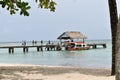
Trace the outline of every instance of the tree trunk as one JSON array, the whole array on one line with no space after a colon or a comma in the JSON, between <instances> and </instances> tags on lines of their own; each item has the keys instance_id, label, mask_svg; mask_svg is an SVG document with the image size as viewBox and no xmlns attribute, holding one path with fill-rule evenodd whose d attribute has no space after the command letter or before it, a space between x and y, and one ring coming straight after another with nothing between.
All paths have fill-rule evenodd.
<instances>
[{"instance_id":1,"label":"tree trunk","mask_svg":"<svg viewBox=\"0 0 120 80\"><path fill-rule=\"evenodd\" d=\"M119 16L119 21L117 27L116 42L116 80L120 80L120 18Z\"/></svg>"},{"instance_id":2,"label":"tree trunk","mask_svg":"<svg viewBox=\"0 0 120 80\"><path fill-rule=\"evenodd\" d=\"M117 24L118 20L117 9L116 0L108 0L109 4L110 18L111 26L112 40L112 68L111 75L115 75L116 68L115 64L115 60L116 56L115 58L116 53L115 48L116 38Z\"/></svg>"}]
</instances>

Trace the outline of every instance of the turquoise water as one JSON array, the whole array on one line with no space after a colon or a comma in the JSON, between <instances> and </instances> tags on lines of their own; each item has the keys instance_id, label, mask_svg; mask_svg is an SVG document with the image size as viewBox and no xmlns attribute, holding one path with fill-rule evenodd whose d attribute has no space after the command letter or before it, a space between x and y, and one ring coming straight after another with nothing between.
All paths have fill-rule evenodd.
<instances>
[{"instance_id":1,"label":"turquoise water","mask_svg":"<svg viewBox=\"0 0 120 80\"><path fill-rule=\"evenodd\" d=\"M29 64L42 65L59 66L66 66L83 67L100 68L111 68L111 41L109 40L101 40L97 41L99 40L95 41L86 41L89 43L105 43L107 44L107 48L103 48L99 46L99 48L98 49L94 49L79 51L65 51L64 49L61 51L45 51L45 49L42 53L41 51L39 52L36 51L36 48L29 48L29 52L27 53L23 53L22 47L21 49L19 48L20 49L15 49L14 54L10 54L8 53L8 49L0 49L0 63L7 63L14 64L12 63L23 64ZM0 46L15 45L21 45L21 43L0 43ZM31 45L30 43L29 45Z\"/></svg>"}]
</instances>

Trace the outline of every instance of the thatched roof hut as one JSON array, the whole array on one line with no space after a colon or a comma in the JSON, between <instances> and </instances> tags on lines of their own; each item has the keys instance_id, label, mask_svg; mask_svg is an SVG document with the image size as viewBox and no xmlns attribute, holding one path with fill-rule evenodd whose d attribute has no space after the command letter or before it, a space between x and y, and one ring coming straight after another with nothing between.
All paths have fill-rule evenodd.
<instances>
[{"instance_id":1,"label":"thatched roof hut","mask_svg":"<svg viewBox=\"0 0 120 80\"><path fill-rule=\"evenodd\" d=\"M87 37L80 32L76 31L68 31L63 33L56 39L87 39Z\"/></svg>"},{"instance_id":2,"label":"thatched roof hut","mask_svg":"<svg viewBox=\"0 0 120 80\"><path fill-rule=\"evenodd\" d=\"M62 40L63 38L63 40L68 39L72 40L75 39L83 39L83 43L85 38L86 39L88 38L80 32L76 31L67 31L63 33L56 39L58 39Z\"/></svg>"}]
</instances>

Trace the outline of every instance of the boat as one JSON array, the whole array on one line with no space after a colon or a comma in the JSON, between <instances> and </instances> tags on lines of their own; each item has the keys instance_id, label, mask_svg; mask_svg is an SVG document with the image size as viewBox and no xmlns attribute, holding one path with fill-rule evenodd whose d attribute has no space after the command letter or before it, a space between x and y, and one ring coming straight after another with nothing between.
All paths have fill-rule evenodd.
<instances>
[{"instance_id":1,"label":"boat","mask_svg":"<svg viewBox=\"0 0 120 80\"><path fill-rule=\"evenodd\" d=\"M65 43L65 50L70 50L68 51L75 50L86 50L90 49L90 46L86 45L88 44L84 42L69 42Z\"/></svg>"}]
</instances>

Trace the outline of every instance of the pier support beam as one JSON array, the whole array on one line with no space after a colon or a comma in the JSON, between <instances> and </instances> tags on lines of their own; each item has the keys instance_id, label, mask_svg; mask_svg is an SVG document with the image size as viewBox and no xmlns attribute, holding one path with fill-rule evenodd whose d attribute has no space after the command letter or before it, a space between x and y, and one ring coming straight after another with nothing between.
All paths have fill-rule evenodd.
<instances>
[{"instance_id":1,"label":"pier support beam","mask_svg":"<svg viewBox=\"0 0 120 80\"><path fill-rule=\"evenodd\" d=\"M43 47L41 47L41 51L43 51Z\"/></svg>"},{"instance_id":2,"label":"pier support beam","mask_svg":"<svg viewBox=\"0 0 120 80\"><path fill-rule=\"evenodd\" d=\"M98 47L95 45L93 45L93 48L96 49Z\"/></svg>"},{"instance_id":3,"label":"pier support beam","mask_svg":"<svg viewBox=\"0 0 120 80\"><path fill-rule=\"evenodd\" d=\"M49 48L51 47L47 47L47 51L51 50Z\"/></svg>"},{"instance_id":4,"label":"pier support beam","mask_svg":"<svg viewBox=\"0 0 120 80\"><path fill-rule=\"evenodd\" d=\"M14 53L14 48L9 48L9 53Z\"/></svg>"},{"instance_id":5,"label":"pier support beam","mask_svg":"<svg viewBox=\"0 0 120 80\"><path fill-rule=\"evenodd\" d=\"M38 53L40 50L40 48L38 46L37 49Z\"/></svg>"},{"instance_id":6,"label":"pier support beam","mask_svg":"<svg viewBox=\"0 0 120 80\"><path fill-rule=\"evenodd\" d=\"M106 44L103 44L103 48L106 48Z\"/></svg>"},{"instance_id":7,"label":"pier support beam","mask_svg":"<svg viewBox=\"0 0 120 80\"><path fill-rule=\"evenodd\" d=\"M28 52L28 47L23 47L23 52Z\"/></svg>"},{"instance_id":8,"label":"pier support beam","mask_svg":"<svg viewBox=\"0 0 120 80\"><path fill-rule=\"evenodd\" d=\"M43 51L43 47L37 47L37 51L39 52L40 50Z\"/></svg>"}]
</instances>

